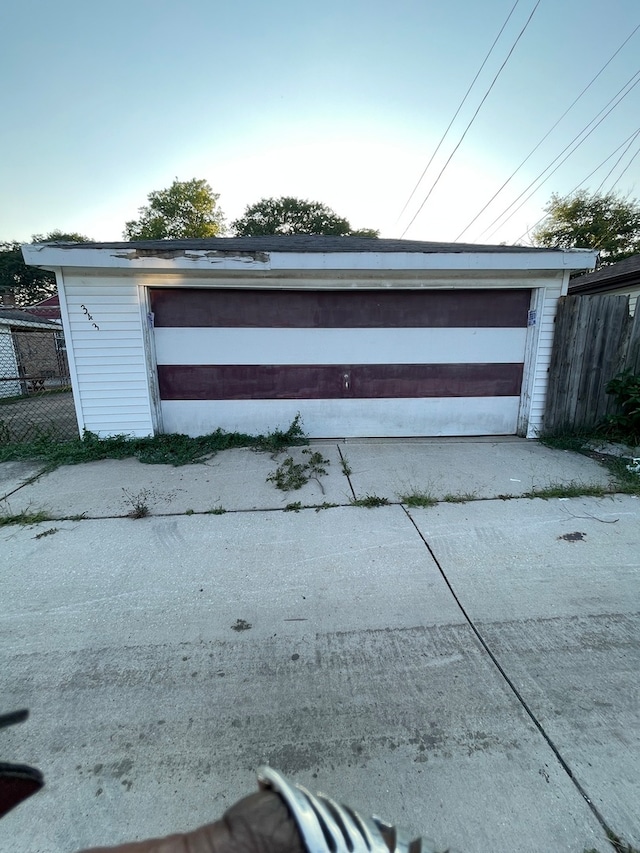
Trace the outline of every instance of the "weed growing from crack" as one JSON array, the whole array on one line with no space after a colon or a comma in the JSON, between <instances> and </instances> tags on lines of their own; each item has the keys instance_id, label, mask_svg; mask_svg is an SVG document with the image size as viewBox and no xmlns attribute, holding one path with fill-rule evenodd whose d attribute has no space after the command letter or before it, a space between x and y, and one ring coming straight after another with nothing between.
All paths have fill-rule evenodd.
<instances>
[{"instance_id":1,"label":"weed growing from crack","mask_svg":"<svg viewBox=\"0 0 640 853\"><path fill-rule=\"evenodd\" d=\"M30 512L25 510L20 513L12 514L0 515L0 526L15 525L20 525L29 526L52 520L51 516L45 511Z\"/></svg>"},{"instance_id":2,"label":"weed growing from crack","mask_svg":"<svg viewBox=\"0 0 640 853\"><path fill-rule=\"evenodd\" d=\"M221 515L226 513L227 511L225 508L220 505L219 505L209 510L207 510L205 514Z\"/></svg>"},{"instance_id":3,"label":"weed growing from crack","mask_svg":"<svg viewBox=\"0 0 640 853\"><path fill-rule=\"evenodd\" d=\"M127 515L130 519L141 519L147 517L150 513L148 502L151 497L151 491L145 488L140 490L136 495L130 494L123 486L123 490L127 503L131 505L131 509Z\"/></svg>"},{"instance_id":4,"label":"weed growing from crack","mask_svg":"<svg viewBox=\"0 0 640 853\"><path fill-rule=\"evenodd\" d=\"M348 478L353 472L348 460L347 457L340 454L341 458L341 469L343 474Z\"/></svg>"},{"instance_id":5,"label":"weed growing from crack","mask_svg":"<svg viewBox=\"0 0 640 853\"><path fill-rule=\"evenodd\" d=\"M603 497L612 493L612 489L607 487L596 484L589 484L572 481L568 483L550 483L547 487L534 488L527 492L523 493L520 497L525 498L537 498L546 499L584 497Z\"/></svg>"},{"instance_id":6,"label":"weed growing from crack","mask_svg":"<svg viewBox=\"0 0 640 853\"><path fill-rule=\"evenodd\" d=\"M314 509L316 513L329 508L334 508L339 506L338 504L324 501L322 504L303 504L299 501L297 502L293 502L286 505L283 510L285 512L298 512L302 509Z\"/></svg>"},{"instance_id":7,"label":"weed growing from crack","mask_svg":"<svg viewBox=\"0 0 640 853\"><path fill-rule=\"evenodd\" d=\"M477 492L468 492L470 493L452 494L447 494L443 496L441 500L448 503L461 503L461 504L476 500L477 500Z\"/></svg>"},{"instance_id":8,"label":"weed growing from crack","mask_svg":"<svg viewBox=\"0 0 640 853\"><path fill-rule=\"evenodd\" d=\"M389 505L390 501L384 497L380 497L374 494L368 494L362 498L354 499L350 499L350 504L353 506L368 508L374 508Z\"/></svg>"},{"instance_id":9,"label":"weed growing from crack","mask_svg":"<svg viewBox=\"0 0 640 853\"><path fill-rule=\"evenodd\" d=\"M306 461L296 462L291 456L287 456L274 472L267 477L267 482L273 482L275 487L283 491L291 491L300 489L311 480L315 480L320 487L322 494L324 494L324 487L319 478L328 473L325 466L330 464L329 460L323 457L321 453L309 449L305 449L301 452L308 457Z\"/></svg>"},{"instance_id":10,"label":"weed growing from crack","mask_svg":"<svg viewBox=\"0 0 640 853\"><path fill-rule=\"evenodd\" d=\"M406 506L415 508L420 507L434 507L439 501L430 492L413 489L412 491L399 496L400 499Z\"/></svg>"}]
</instances>

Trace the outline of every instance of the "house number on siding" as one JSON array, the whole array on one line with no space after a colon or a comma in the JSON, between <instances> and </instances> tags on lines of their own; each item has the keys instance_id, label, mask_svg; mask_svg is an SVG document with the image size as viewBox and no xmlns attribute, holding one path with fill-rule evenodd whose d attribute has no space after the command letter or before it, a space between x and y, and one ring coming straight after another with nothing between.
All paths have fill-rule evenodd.
<instances>
[{"instance_id":1,"label":"house number on siding","mask_svg":"<svg viewBox=\"0 0 640 853\"><path fill-rule=\"evenodd\" d=\"M529 310L528 313L528 326L535 326L537 322L537 311L535 310Z\"/></svg>"},{"instance_id":2,"label":"house number on siding","mask_svg":"<svg viewBox=\"0 0 640 853\"><path fill-rule=\"evenodd\" d=\"M99 327L95 322L93 317L89 312L87 308L84 304L81 304L81 308L87 318L91 323L94 328L99 331Z\"/></svg>"}]
</instances>

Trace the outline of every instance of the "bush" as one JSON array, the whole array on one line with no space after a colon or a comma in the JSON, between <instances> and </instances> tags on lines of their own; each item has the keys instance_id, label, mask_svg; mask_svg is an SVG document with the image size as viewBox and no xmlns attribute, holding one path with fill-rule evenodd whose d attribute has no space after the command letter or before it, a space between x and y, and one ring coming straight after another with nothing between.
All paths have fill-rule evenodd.
<instances>
[{"instance_id":1,"label":"bush","mask_svg":"<svg viewBox=\"0 0 640 853\"><path fill-rule=\"evenodd\" d=\"M608 430L612 429L618 435L633 443L640 441L640 374L635 374L630 370L626 370L615 376L606 386L606 392L614 396L622 411L620 414L612 415L606 419L605 426Z\"/></svg>"}]
</instances>

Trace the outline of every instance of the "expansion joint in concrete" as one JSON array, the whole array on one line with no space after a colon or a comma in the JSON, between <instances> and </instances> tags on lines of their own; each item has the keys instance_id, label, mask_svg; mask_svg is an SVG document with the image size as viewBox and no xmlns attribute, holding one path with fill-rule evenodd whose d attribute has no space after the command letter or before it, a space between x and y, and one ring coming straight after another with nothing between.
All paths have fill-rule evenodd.
<instances>
[{"instance_id":1,"label":"expansion joint in concrete","mask_svg":"<svg viewBox=\"0 0 640 853\"><path fill-rule=\"evenodd\" d=\"M613 831L597 807L592 801L583 787L575 777L573 771L561 754L559 750L518 689L506 672L471 618L454 589L441 564L428 541L419 528L407 507L402 505L402 509L425 546L461 612L473 633L512 692L523 709L554 754L558 762L589 807L615 849L621 849L618 845L618 837Z\"/></svg>"}]
</instances>

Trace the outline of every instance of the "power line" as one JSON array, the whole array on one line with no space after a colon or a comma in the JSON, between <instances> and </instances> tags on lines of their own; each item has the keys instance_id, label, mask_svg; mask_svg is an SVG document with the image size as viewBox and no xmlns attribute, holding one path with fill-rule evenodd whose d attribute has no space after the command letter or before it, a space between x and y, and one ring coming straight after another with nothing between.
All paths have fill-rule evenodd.
<instances>
[{"instance_id":1,"label":"power line","mask_svg":"<svg viewBox=\"0 0 640 853\"><path fill-rule=\"evenodd\" d=\"M520 1L516 0L484 59L473 79L447 127L439 141L427 164L415 185L396 220L396 224L398 223L407 208L434 159L459 113L467 99L474 85L492 53L498 41Z\"/></svg>"},{"instance_id":2,"label":"power line","mask_svg":"<svg viewBox=\"0 0 640 853\"><path fill-rule=\"evenodd\" d=\"M579 183L566 195L572 195L597 172L624 146L635 138L640 134L640 127L628 137L602 161ZM548 217L546 213L517 238L511 245L516 245ZM640 148L639 150L630 162L640 153ZM629 163L626 169L631 164Z\"/></svg>"},{"instance_id":3,"label":"power line","mask_svg":"<svg viewBox=\"0 0 640 853\"><path fill-rule=\"evenodd\" d=\"M522 161L506 180L475 216L458 235L455 239L456 243L476 221L495 199L504 189L518 172L538 149L568 113L583 96L618 54L627 43L640 28L639 23L627 38L623 42L587 85L574 100L536 145Z\"/></svg>"},{"instance_id":4,"label":"power line","mask_svg":"<svg viewBox=\"0 0 640 853\"><path fill-rule=\"evenodd\" d=\"M631 91L640 81L640 71L637 71L596 115L565 147L548 165L484 230L479 237L481 237L495 225L543 176L581 136L585 134L581 139L558 165L539 185L531 194L532 196L551 176L586 140L595 130ZM608 111L596 122L599 117L627 86L631 86ZM530 197L529 195L523 203L504 220L499 227L505 224ZM586 132L591 124L595 125Z\"/></svg>"},{"instance_id":5,"label":"power line","mask_svg":"<svg viewBox=\"0 0 640 853\"><path fill-rule=\"evenodd\" d=\"M596 195L600 191L603 186L629 149L634 141L640 134L640 128L636 133L605 178L596 191ZM620 181L622 177L631 165L640 152L640 147L629 161L617 179L612 185L610 191L612 191L616 184Z\"/></svg>"},{"instance_id":6,"label":"power line","mask_svg":"<svg viewBox=\"0 0 640 853\"><path fill-rule=\"evenodd\" d=\"M455 147L454 148L420 206L407 226L402 233L401 238L403 238L421 211L436 187L454 155L462 143L466 135L495 84L502 71L506 65L515 49L520 39L526 30L535 12L540 4L541 0L537 1L525 24L519 33L500 68L494 77L488 89Z\"/></svg>"},{"instance_id":7,"label":"power line","mask_svg":"<svg viewBox=\"0 0 640 853\"><path fill-rule=\"evenodd\" d=\"M575 145L549 174L540 182L538 186L533 189L529 194L521 203L517 208L510 213L496 229L491 233L487 239L490 239L496 232L500 228L516 214L521 208L538 190L567 160L586 140L618 105L632 90L639 82L640 84L640 79L638 79L619 100L616 104L613 105L608 111L580 141ZM513 203L509 206L511 207L532 185L536 183L539 179L550 167L558 158L557 156L553 162L533 181ZM500 219L504 214L504 213L497 218ZM578 137L574 137L573 142ZM640 72L637 72L637 76ZM573 143L570 143L568 147ZM489 228L492 226L490 224ZM563 150L566 151L566 148Z\"/></svg>"},{"instance_id":8,"label":"power line","mask_svg":"<svg viewBox=\"0 0 640 853\"><path fill-rule=\"evenodd\" d=\"M633 156L625 168L611 187L611 191L621 179L625 173L631 165L640 152L640 147Z\"/></svg>"}]
</instances>

